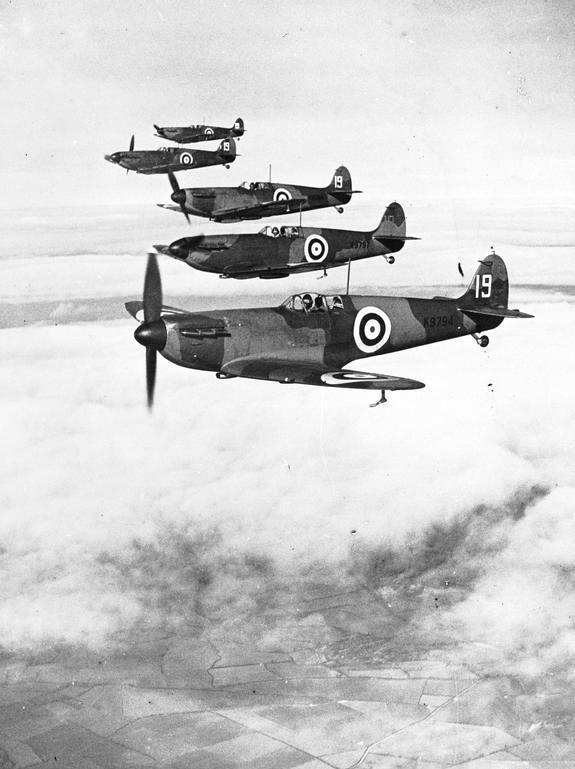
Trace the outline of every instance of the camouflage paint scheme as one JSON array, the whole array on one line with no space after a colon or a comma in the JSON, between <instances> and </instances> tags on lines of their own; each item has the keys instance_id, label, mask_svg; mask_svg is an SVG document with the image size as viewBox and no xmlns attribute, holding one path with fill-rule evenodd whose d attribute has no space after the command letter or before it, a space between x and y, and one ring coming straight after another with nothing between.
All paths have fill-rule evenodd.
<instances>
[{"instance_id":1,"label":"camouflage paint scheme","mask_svg":"<svg viewBox=\"0 0 575 769\"><path fill-rule=\"evenodd\" d=\"M192 125L185 127L162 127L155 125L156 135L165 139L183 144L207 141L228 138L240 138L245 132L244 122L241 118L237 118L233 126L229 128L206 125Z\"/></svg>"},{"instance_id":2,"label":"camouflage paint scheme","mask_svg":"<svg viewBox=\"0 0 575 769\"><path fill-rule=\"evenodd\" d=\"M342 206L348 203L357 191L352 190L351 177L347 168L340 166L335 172L330 184L323 188L271 182L245 182L237 187L184 188L173 191L171 198L176 205L166 204L157 204L161 207L171 210L179 211L183 208L190 214L220 222L229 222L273 216L328 207L336 207L339 212L343 212Z\"/></svg>"},{"instance_id":3,"label":"camouflage paint scheme","mask_svg":"<svg viewBox=\"0 0 575 769\"><path fill-rule=\"evenodd\" d=\"M241 279L255 278L270 279L286 277L292 273L322 270L344 265L348 262L383 255L391 264L396 260L388 255L401 251L406 240L417 240L406 236L406 223L404 211L399 203L394 202L388 206L378 226L373 230L366 232L338 229L267 225L258 234L223 234L180 238L168 246L154 246L158 252L179 260L198 270L218 274L222 277Z\"/></svg>"},{"instance_id":4,"label":"camouflage paint scheme","mask_svg":"<svg viewBox=\"0 0 575 769\"><path fill-rule=\"evenodd\" d=\"M224 139L216 151L182 149L174 147L167 147L156 150L137 150L121 151L105 156L106 160L130 171L142 174L158 174L211 166L222 165L228 167L236 158L236 146L233 139Z\"/></svg>"},{"instance_id":5,"label":"camouflage paint scheme","mask_svg":"<svg viewBox=\"0 0 575 769\"><path fill-rule=\"evenodd\" d=\"M351 361L482 332L497 327L505 317L532 317L507 308L508 280L505 264L499 256L491 254L482 261L466 293L456 299L438 297L431 299L349 295L331 296L308 294L316 309L304 310L304 294L291 297L279 307L223 310L195 313L164 307L159 320L146 329L144 323L136 331L136 339L142 328L153 333L156 349L169 361L188 368L213 371L221 378L238 376L279 382L387 390L421 388L423 383L400 377L342 369ZM135 318L143 306L141 302L130 302L125 306Z\"/></svg>"}]
</instances>

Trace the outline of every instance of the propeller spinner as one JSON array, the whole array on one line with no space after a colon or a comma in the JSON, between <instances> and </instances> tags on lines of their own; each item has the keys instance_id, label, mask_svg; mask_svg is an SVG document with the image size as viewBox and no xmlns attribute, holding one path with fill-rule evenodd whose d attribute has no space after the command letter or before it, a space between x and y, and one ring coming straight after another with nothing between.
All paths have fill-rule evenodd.
<instances>
[{"instance_id":1,"label":"propeller spinner","mask_svg":"<svg viewBox=\"0 0 575 769\"><path fill-rule=\"evenodd\" d=\"M144 320L134 333L135 340L146 348L146 374L148 406L151 410L153 404L156 376L157 352L162 350L166 344L167 336L166 326L161 317L162 301L162 285L156 257L152 252L148 257L143 294L143 304Z\"/></svg>"}]
</instances>

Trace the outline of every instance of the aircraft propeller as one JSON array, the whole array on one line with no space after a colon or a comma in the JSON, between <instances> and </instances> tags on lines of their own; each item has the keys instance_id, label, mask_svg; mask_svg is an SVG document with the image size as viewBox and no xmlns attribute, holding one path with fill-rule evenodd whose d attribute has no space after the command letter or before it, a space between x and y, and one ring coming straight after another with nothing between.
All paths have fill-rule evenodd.
<instances>
[{"instance_id":1,"label":"aircraft propeller","mask_svg":"<svg viewBox=\"0 0 575 769\"><path fill-rule=\"evenodd\" d=\"M168 176L173 192L171 196L172 201L179 206L189 225L190 223L189 213L185 207L186 193L180 189L179 185L174 173L170 169L168 172Z\"/></svg>"},{"instance_id":2,"label":"aircraft propeller","mask_svg":"<svg viewBox=\"0 0 575 769\"><path fill-rule=\"evenodd\" d=\"M153 404L156 376L157 352L164 348L167 338L167 333L165 324L161 317L162 301L162 288L160 275L156 257L153 253L149 253L145 276L143 294L143 306L144 320L134 333L135 340L146 348L146 376L148 408L152 408Z\"/></svg>"}]
</instances>

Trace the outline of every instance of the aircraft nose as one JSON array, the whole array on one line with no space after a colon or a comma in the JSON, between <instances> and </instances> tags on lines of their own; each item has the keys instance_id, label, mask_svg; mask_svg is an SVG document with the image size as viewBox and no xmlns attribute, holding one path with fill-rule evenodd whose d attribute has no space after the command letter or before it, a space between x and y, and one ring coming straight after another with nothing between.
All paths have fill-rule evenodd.
<instances>
[{"instance_id":1,"label":"aircraft nose","mask_svg":"<svg viewBox=\"0 0 575 769\"><path fill-rule=\"evenodd\" d=\"M113 155L106 155L104 156L106 161L114 163L116 162L116 160Z\"/></svg>"},{"instance_id":2,"label":"aircraft nose","mask_svg":"<svg viewBox=\"0 0 575 769\"><path fill-rule=\"evenodd\" d=\"M172 201L176 204L180 206L184 205L186 201L186 193L182 190L178 190L173 192L171 196Z\"/></svg>"},{"instance_id":3,"label":"aircraft nose","mask_svg":"<svg viewBox=\"0 0 575 769\"><path fill-rule=\"evenodd\" d=\"M160 351L165 347L167 339L167 331L164 321L160 319L149 323L143 323L134 331L134 337L138 343L146 347L150 347Z\"/></svg>"},{"instance_id":4,"label":"aircraft nose","mask_svg":"<svg viewBox=\"0 0 575 769\"><path fill-rule=\"evenodd\" d=\"M169 246L168 250L170 255L177 259L181 260L185 260L188 256L188 247L181 243L174 243Z\"/></svg>"}]
</instances>

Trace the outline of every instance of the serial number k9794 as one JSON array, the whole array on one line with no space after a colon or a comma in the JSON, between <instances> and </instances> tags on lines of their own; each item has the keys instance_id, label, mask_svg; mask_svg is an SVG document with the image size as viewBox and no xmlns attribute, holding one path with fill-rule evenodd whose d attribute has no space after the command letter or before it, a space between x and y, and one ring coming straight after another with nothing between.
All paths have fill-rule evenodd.
<instances>
[{"instance_id":1,"label":"serial number k9794","mask_svg":"<svg viewBox=\"0 0 575 769\"><path fill-rule=\"evenodd\" d=\"M450 314L451 315L443 315L425 316L423 319L423 328L435 328L453 326L455 321L454 315Z\"/></svg>"}]
</instances>

